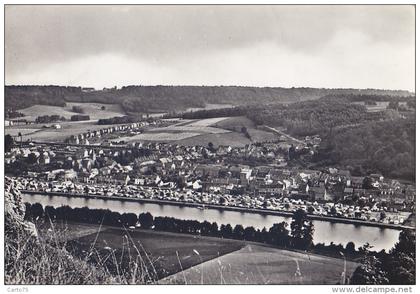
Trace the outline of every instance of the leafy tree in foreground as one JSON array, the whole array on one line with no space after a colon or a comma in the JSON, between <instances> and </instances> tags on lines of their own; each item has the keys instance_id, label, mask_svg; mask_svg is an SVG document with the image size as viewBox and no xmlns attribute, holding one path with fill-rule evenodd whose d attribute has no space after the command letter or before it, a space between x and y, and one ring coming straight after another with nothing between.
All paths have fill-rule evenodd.
<instances>
[{"instance_id":1,"label":"leafy tree in foreground","mask_svg":"<svg viewBox=\"0 0 420 294\"><path fill-rule=\"evenodd\" d=\"M385 258L383 265L383 269L387 272L387 276L390 284L415 284L415 247L416 243L415 238L415 231L411 230L403 230L399 236L399 241Z\"/></svg>"},{"instance_id":2,"label":"leafy tree in foreground","mask_svg":"<svg viewBox=\"0 0 420 294\"><path fill-rule=\"evenodd\" d=\"M294 212L293 219L291 225L291 229L292 243L295 248L302 249L307 249L312 246L313 242L313 234L314 228L312 222L309 220L305 211L301 209Z\"/></svg>"},{"instance_id":3,"label":"leafy tree in foreground","mask_svg":"<svg viewBox=\"0 0 420 294\"><path fill-rule=\"evenodd\" d=\"M393 285L410 284L415 284L415 231L411 230L403 230L400 234L398 243L391 249L389 254L381 254L377 257L373 256L368 253L368 247L359 248L359 251L364 252L365 256L362 261L360 266L355 271L350 281L351 284L369 284L374 285L389 284Z\"/></svg>"},{"instance_id":4,"label":"leafy tree in foreground","mask_svg":"<svg viewBox=\"0 0 420 294\"><path fill-rule=\"evenodd\" d=\"M386 277L386 273L381 270L381 264L378 258L371 256L365 256L365 257L361 265L357 267L350 280L350 284L357 285L375 285L388 284L389 280Z\"/></svg>"}]
</instances>

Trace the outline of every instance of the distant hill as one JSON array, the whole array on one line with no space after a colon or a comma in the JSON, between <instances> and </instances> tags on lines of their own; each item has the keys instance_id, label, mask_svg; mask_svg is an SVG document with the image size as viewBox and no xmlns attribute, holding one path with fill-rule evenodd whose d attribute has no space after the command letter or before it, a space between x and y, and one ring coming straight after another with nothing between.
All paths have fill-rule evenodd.
<instances>
[{"instance_id":1,"label":"distant hill","mask_svg":"<svg viewBox=\"0 0 420 294\"><path fill-rule=\"evenodd\" d=\"M202 107L207 103L239 105L269 104L276 103L286 103L317 99L327 95L362 95L397 96L409 96L414 94L407 91L394 90L358 89L335 89L313 88L247 87L231 86L127 86L120 89L106 89L98 91L85 91L80 87L42 86L5 86L5 109L21 109L37 104L63 106L67 102L91 102L113 104L120 104L126 112L155 112L178 111L193 107Z\"/></svg>"}]
</instances>

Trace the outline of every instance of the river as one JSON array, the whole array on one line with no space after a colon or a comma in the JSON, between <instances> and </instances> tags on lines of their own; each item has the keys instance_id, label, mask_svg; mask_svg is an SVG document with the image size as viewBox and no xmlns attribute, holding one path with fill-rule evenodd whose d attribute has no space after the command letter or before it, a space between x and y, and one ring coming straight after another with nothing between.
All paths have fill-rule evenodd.
<instances>
[{"instance_id":1,"label":"river","mask_svg":"<svg viewBox=\"0 0 420 294\"><path fill-rule=\"evenodd\" d=\"M166 216L181 219L191 219L193 220L215 222L220 225L223 224L250 226L261 229L264 227L269 228L275 223L286 221L290 224L292 217L287 217L244 212L220 210L218 209L206 209L202 210L190 207L133 202L114 200L90 199L60 196L53 196L37 194L22 194L24 202L39 203L45 207L46 205L57 207L64 205L72 207L87 207L95 209L107 209L122 213L133 213L138 214L142 212L149 212L154 216ZM350 241L354 242L357 248L368 242L372 245L374 250L390 249L398 240L399 230L394 229L365 226L356 226L352 224L334 223L323 221L314 220L314 243L323 243L328 244L331 242L345 246Z\"/></svg>"}]
</instances>

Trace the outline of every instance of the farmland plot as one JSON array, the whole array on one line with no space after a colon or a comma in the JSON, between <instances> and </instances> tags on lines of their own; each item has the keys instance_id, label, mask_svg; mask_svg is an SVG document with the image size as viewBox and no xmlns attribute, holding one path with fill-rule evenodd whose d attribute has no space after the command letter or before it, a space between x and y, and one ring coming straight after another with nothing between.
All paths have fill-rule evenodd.
<instances>
[{"instance_id":1,"label":"farmland plot","mask_svg":"<svg viewBox=\"0 0 420 294\"><path fill-rule=\"evenodd\" d=\"M74 106L78 106L83 110L83 114L89 115L91 120L95 120L109 118L117 116L124 116L125 112L119 104L114 104L92 103L79 103L67 102L65 109L71 112L73 107Z\"/></svg>"},{"instance_id":2,"label":"farmland plot","mask_svg":"<svg viewBox=\"0 0 420 294\"><path fill-rule=\"evenodd\" d=\"M39 105L33 105L33 106L23 109L19 110L19 112L23 113L25 116L18 119L25 119L29 121L35 121L35 120L38 116L49 115L56 115L65 117L66 119L70 119L71 116L76 114L78 113L73 112L70 110L59 106Z\"/></svg>"},{"instance_id":3,"label":"farmland plot","mask_svg":"<svg viewBox=\"0 0 420 294\"><path fill-rule=\"evenodd\" d=\"M187 125L183 126L175 125L171 125L173 126L169 126L160 128L151 129L148 131L153 132L162 132L160 131L167 132L169 131L174 132L193 132L202 133L217 134L230 132L227 130L205 126L195 126Z\"/></svg>"},{"instance_id":4,"label":"farmland plot","mask_svg":"<svg viewBox=\"0 0 420 294\"><path fill-rule=\"evenodd\" d=\"M268 247L257 245L248 245L241 249L195 266L161 280L162 283L172 284L174 283L201 284L203 279L203 284L336 284L340 282L344 267L344 263L342 259L333 258L311 254L307 254ZM357 266L355 262L346 262L346 277L350 277Z\"/></svg>"},{"instance_id":5,"label":"farmland plot","mask_svg":"<svg viewBox=\"0 0 420 294\"><path fill-rule=\"evenodd\" d=\"M27 135L32 134L40 130L41 129L35 128L22 128L14 127L12 128L6 128L5 130L5 134L9 134L14 137L19 135L20 132L23 137Z\"/></svg>"},{"instance_id":6,"label":"farmland plot","mask_svg":"<svg viewBox=\"0 0 420 294\"><path fill-rule=\"evenodd\" d=\"M217 123L225 120L229 118L227 117L217 117L215 118L211 118L198 120L194 121L187 125L188 126L201 127L205 127L210 126Z\"/></svg>"},{"instance_id":7,"label":"farmland plot","mask_svg":"<svg viewBox=\"0 0 420 294\"><path fill-rule=\"evenodd\" d=\"M132 142L141 141L175 141L184 139L200 135L200 133L188 132L181 132L177 133L173 132L164 132L158 131L160 132L151 132L139 134L131 137L122 137L118 138L118 141L123 141L128 143Z\"/></svg>"}]
</instances>

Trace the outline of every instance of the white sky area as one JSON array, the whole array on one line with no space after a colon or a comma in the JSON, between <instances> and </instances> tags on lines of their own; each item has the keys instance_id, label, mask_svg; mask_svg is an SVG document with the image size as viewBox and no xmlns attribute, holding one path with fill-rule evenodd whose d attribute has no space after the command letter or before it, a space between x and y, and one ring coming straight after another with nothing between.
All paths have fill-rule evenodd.
<instances>
[{"instance_id":1,"label":"white sky area","mask_svg":"<svg viewBox=\"0 0 420 294\"><path fill-rule=\"evenodd\" d=\"M142 6L20 6L6 5L5 34L6 84L91 86L97 88L130 85L230 85L251 86L397 89L415 91L415 6L371 6Z\"/></svg>"}]
</instances>

